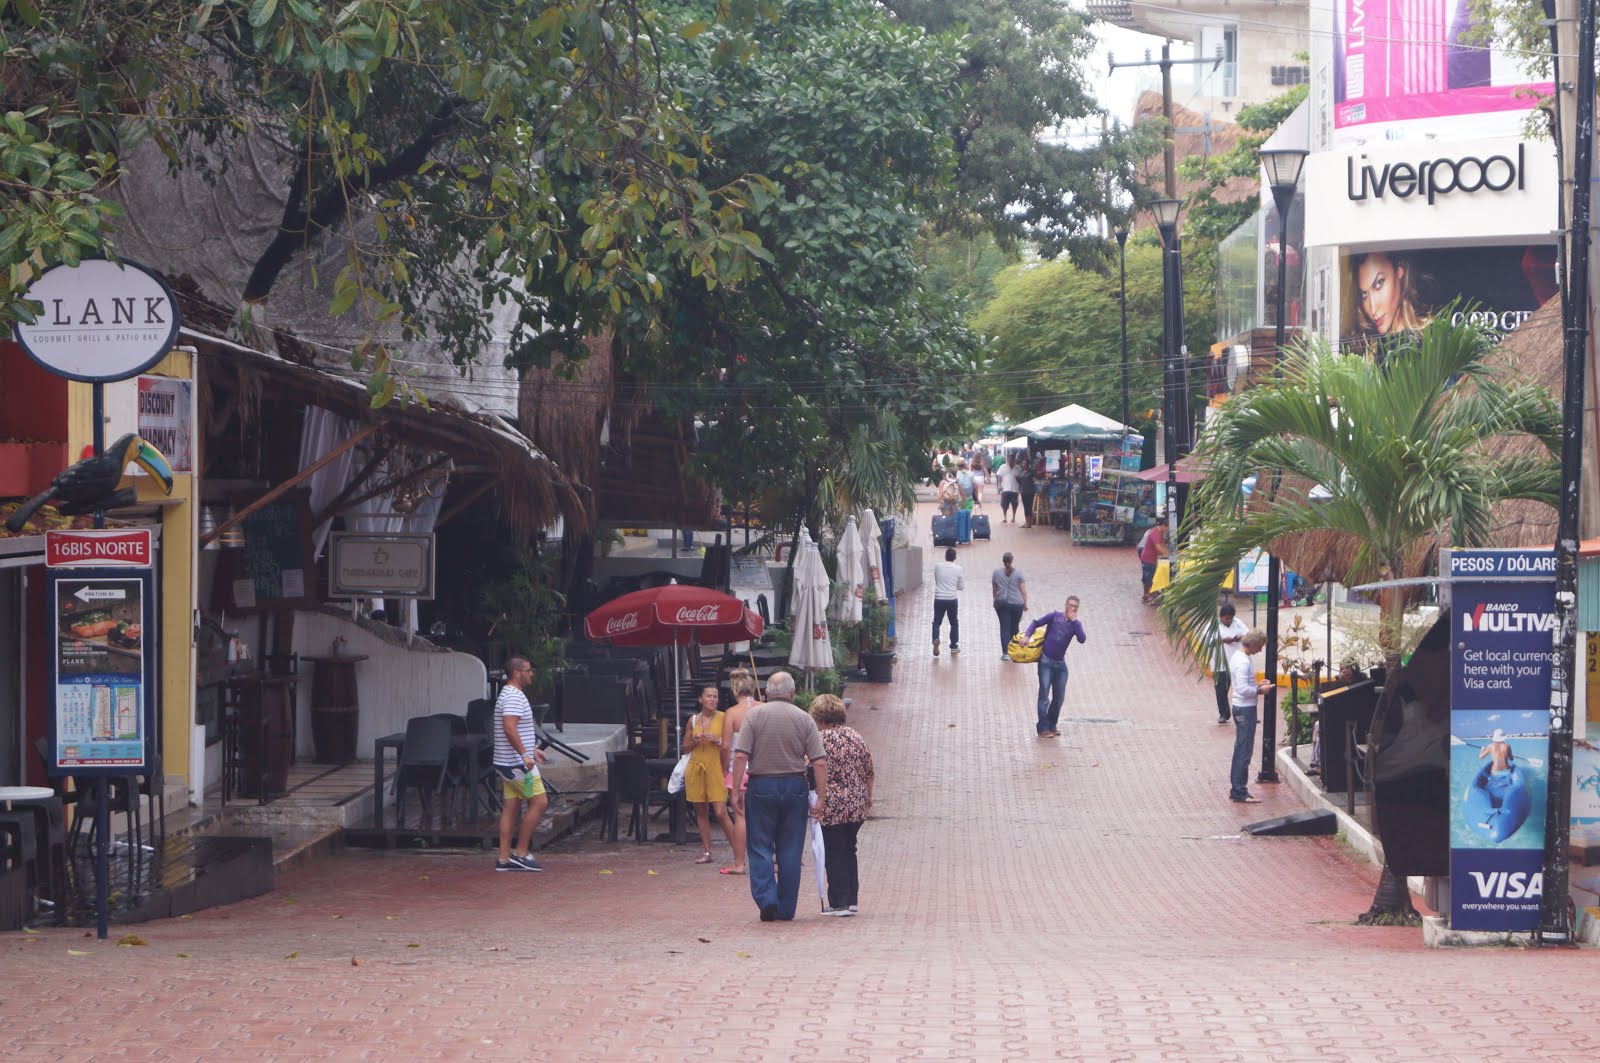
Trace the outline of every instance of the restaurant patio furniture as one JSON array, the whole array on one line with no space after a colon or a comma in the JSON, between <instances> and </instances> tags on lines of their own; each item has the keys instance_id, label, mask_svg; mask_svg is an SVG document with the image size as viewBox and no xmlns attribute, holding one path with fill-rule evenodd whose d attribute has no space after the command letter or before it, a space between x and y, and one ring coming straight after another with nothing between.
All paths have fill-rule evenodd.
<instances>
[{"instance_id":1,"label":"restaurant patio furniture","mask_svg":"<svg viewBox=\"0 0 1600 1063\"><path fill-rule=\"evenodd\" d=\"M664 809L669 813L669 834L674 843L682 845L685 835L686 810L682 794L669 794L664 785L657 787L654 780L664 777L659 770L661 761L653 761L633 752L607 752L608 776L607 803L603 831L613 841L619 840L618 831L621 805L630 805L629 832L639 845L648 840L651 808ZM674 758L665 766L668 774L675 763Z\"/></svg>"}]
</instances>

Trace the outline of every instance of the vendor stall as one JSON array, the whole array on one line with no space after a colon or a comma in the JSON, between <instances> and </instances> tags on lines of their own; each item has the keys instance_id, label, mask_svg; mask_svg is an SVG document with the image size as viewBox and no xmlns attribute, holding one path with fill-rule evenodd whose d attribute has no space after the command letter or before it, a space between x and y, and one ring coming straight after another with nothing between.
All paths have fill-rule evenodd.
<instances>
[{"instance_id":1,"label":"vendor stall","mask_svg":"<svg viewBox=\"0 0 1600 1063\"><path fill-rule=\"evenodd\" d=\"M1013 432L1024 433L1034 451L1044 453L1048 479L1041 481L1036 501L1036 520L1071 532L1074 543L1129 543L1156 521L1156 492L1153 485L1136 479L1144 438L1120 423L1077 405L1070 405L1014 427Z\"/></svg>"}]
</instances>

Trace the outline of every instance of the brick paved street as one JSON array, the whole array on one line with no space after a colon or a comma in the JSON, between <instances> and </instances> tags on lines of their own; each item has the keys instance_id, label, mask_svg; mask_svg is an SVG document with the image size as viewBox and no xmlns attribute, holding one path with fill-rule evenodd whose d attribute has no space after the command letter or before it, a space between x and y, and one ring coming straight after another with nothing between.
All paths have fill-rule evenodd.
<instances>
[{"instance_id":1,"label":"brick paved street","mask_svg":"<svg viewBox=\"0 0 1600 1063\"><path fill-rule=\"evenodd\" d=\"M1172 659L1139 597L1132 549L1071 547L1062 533L1002 525L993 506L994 541L965 547L962 655L930 657L928 586L899 610L899 658L892 686L852 685L852 722L874 747L879 775L875 818L862 830L862 915L823 919L805 892L794 924L760 924L743 880L691 863L691 848L598 844L593 832L546 852L544 875L492 874L492 855L348 853L281 877L275 893L237 906L132 928L148 945L119 948L68 930L0 936L0 1057L30 1060L194 1059L895 1060L1474 1061L1486 1058L1592 1060L1598 1052L1594 955L1574 952L1423 950L1420 930L1357 928L1377 874L1333 839L1249 839L1239 824L1298 808L1284 786L1254 786L1264 803L1240 807L1225 800L1231 729L1217 727L1210 688ZM1073 647L1062 740L1033 737L1034 669L1001 662L987 574L1008 547L1029 578L1030 616L1079 593L1089 644Z\"/></svg>"}]
</instances>

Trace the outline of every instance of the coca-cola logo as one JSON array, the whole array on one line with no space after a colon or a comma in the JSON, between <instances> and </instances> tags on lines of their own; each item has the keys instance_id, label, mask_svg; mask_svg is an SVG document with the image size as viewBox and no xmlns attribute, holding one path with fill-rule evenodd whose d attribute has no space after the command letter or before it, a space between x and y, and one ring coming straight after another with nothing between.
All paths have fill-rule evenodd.
<instances>
[{"instance_id":1,"label":"coca-cola logo","mask_svg":"<svg viewBox=\"0 0 1600 1063\"><path fill-rule=\"evenodd\" d=\"M608 619L605 626L605 633L609 636L633 630L639 626L639 614L636 610L618 617Z\"/></svg>"},{"instance_id":2,"label":"coca-cola logo","mask_svg":"<svg viewBox=\"0 0 1600 1063\"><path fill-rule=\"evenodd\" d=\"M717 622L720 614L718 606L710 603L697 608L680 607L675 616L675 623L700 623Z\"/></svg>"}]
</instances>

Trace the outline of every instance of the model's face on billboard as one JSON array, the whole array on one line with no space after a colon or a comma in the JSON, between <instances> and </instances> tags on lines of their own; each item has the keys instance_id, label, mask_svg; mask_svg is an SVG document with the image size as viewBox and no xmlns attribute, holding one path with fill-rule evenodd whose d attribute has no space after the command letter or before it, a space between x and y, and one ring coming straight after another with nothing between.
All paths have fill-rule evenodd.
<instances>
[{"instance_id":1,"label":"model's face on billboard","mask_svg":"<svg viewBox=\"0 0 1600 1063\"><path fill-rule=\"evenodd\" d=\"M1360 264L1357 275L1357 287L1361 311L1375 331L1384 335L1393 330L1398 314L1403 273L1388 256L1377 252L1366 256Z\"/></svg>"}]
</instances>

